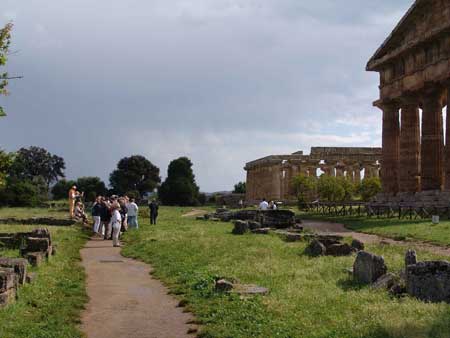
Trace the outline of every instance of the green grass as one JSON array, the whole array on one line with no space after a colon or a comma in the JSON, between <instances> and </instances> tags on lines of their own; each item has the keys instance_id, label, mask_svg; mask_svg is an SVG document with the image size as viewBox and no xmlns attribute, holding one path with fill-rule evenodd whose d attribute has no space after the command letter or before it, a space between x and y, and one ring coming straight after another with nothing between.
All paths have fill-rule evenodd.
<instances>
[{"instance_id":1,"label":"green grass","mask_svg":"<svg viewBox=\"0 0 450 338\"><path fill-rule=\"evenodd\" d=\"M392 218L374 218L351 216L325 216L309 213L303 213L303 219L318 219L345 224L350 229L361 232L379 235L384 237L404 239L417 240L423 241L445 246L450 245L450 220L442 220L438 225L433 225L431 220L415 220Z\"/></svg>"},{"instance_id":2,"label":"green grass","mask_svg":"<svg viewBox=\"0 0 450 338\"><path fill-rule=\"evenodd\" d=\"M231 235L232 224L199 221L181 217L189 208L161 208L160 223L156 226L148 226L148 219L140 219L141 228L126 235L126 246L122 252L128 256L140 259L153 265L155 275L168 285L170 289L188 304L188 309L194 312L202 326L200 337L207 338L293 337L322 338L379 338L396 337L420 338L424 337L437 338L450 337L450 306L446 304L427 304L408 297L400 299L392 298L385 291L374 291L368 287L355 284L344 270L353 265L354 257L331 257L311 258L303 254L306 243L285 243L275 235L263 236L254 235L236 236ZM269 288L272 292L268 296L243 299L233 295L224 295L213 292L213 279L218 276L237 279L244 283L252 283ZM402 268L405 249L394 246L377 246L368 246L368 251L384 255L390 271L396 271ZM419 250L419 258L424 260L440 258Z\"/></svg>"},{"instance_id":3,"label":"green grass","mask_svg":"<svg viewBox=\"0 0 450 338\"><path fill-rule=\"evenodd\" d=\"M29 269L38 273L35 281L20 288L18 294L18 301L14 304L0 310L0 338L68 338L83 337L78 327L81 312L87 300L85 289L85 276L84 271L80 264L79 250L87 240L87 235L78 227L49 227L53 237L53 241L57 247L57 254L47 263L43 263L38 269ZM0 225L0 232L28 231L36 228L31 226L9 225ZM18 252L13 250L0 251L0 256L18 256ZM13 210L14 214L25 215L36 214L35 210L24 210L19 211ZM2 209L2 213L10 213Z\"/></svg>"},{"instance_id":4,"label":"green grass","mask_svg":"<svg viewBox=\"0 0 450 338\"><path fill-rule=\"evenodd\" d=\"M0 208L0 218L7 218L11 217L18 218L44 217L68 218L69 214L68 209L67 211L57 208L51 209L53 208Z\"/></svg>"}]
</instances>

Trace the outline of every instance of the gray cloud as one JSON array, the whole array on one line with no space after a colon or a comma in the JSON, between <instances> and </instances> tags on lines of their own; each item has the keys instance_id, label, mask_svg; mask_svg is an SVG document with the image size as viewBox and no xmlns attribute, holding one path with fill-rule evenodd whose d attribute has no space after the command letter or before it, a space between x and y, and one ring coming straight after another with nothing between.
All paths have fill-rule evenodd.
<instances>
[{"instance_id":1,"label":"gray cloud","mask_svg":"<svg viewBox=\"0 0 450 338\"><path fill-rule=\"evenodd\" d=\"M105 179L122 156L138 153L145 155L165 172L169 160L183 155L192 157L200 187L207 191L227 189L246 176L242 169L246 161L275 152L287 153L317 145L380 145L380 113L370 105L377 96L377 75L364 72L366 62L411 3L411 0L391 1L348 0L344 2L325 0L314 2L298 0L163 0L142 1L32 0L26 1L4 0L0 10L0 22L15 19L14 48L21 52L11 58L9 72L23 74L26 78L11 84L12 95L3 101L10 115L0 122L1 146L13 150L21 146L39 145L63 156L68 164L67 176L98 175Z\"/></svg>"}]
</instances>

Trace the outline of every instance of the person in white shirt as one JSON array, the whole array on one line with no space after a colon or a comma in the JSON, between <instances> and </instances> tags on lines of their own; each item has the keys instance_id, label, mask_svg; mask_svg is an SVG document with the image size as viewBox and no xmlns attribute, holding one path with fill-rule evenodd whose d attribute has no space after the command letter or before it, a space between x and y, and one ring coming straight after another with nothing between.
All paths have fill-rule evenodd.
<instances>
[{"instance_id":1,"label":"person in white shirt","mask_svg":"<svg viewBox=\"0 0 450 338\"><path fill-rule=\"evenodd\" d=\"M136 203L134 198L132 198L127 206L128 210L127 223L129 227L129 228L133 228L138 229L139 225L138 224L138 211L139 209Z\"/></svg>"},{"instance_id":2,"label":"person in white shirt","mask_svg":"<svg viewBox=\"0 0 450 338\"><path fill-rule=\"evenodd\" d=\"M118 202L114 202L111 208L112 210L112 214L111 221L112 229L113 235L112 233L113 245L115 247L120 247L119 238L122 222L122 218L119 211L121 207L119 203Z\"/></svg>"},{"instance_id":3,"label":"person in white shirt","mask_svg":"<svg viewBox=\"0 0 450 338\"><path fill-rule=\"evenodd\" d=\"M268 201L267 203L266 199L262 199L264 200L260 203L259 208L261 210L268 210L269 206Z\"/></svg>"}]
</instances>

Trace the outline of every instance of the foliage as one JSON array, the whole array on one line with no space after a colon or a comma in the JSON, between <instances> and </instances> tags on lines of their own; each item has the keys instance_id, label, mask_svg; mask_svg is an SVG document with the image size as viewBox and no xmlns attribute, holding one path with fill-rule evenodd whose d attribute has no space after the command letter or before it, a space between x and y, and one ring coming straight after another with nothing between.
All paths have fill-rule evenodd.
<instances>
[{"instance_id":1,"label":"foliage","mask_svg":"<svg viewBox=\"0 0 450 338\"><path fill-rule=\"evenodd\" d=\"M198 197L198 201L200 205L204 206L207 202L207 197L205 193L199 193Z\"/></svg>"},{"instance_id":2,"label":"foliage","mask_svg":"<svg viewBox=\"0 0 450 338\"><path fill-rule=\"evenodd\" d=\"M340 184L344 190L344 195L343 199L344 201L348 201L352 200L354 196L357 191L357 187L356 186L349 178L345 177L337 177L336 179L339 185Z\"/></svg>"},{"instance_id":3,"label":"foliage","mask_svg":"<svg viewBox=\"0 0 450 338\"><path fill-rule=\"evenodd\" d=\"M236 184L235 183L233 193L238 194L245 194L246 192L246 183L244 182L240 182Z\"/></svg>"},{"instance_id":4,"label":"foliage","mask_svg":"<svg viewBox=\"0 0 450 338\"><path fill-rule=\"evenodd\" d=\"M306 176L301 174L293 178L293 184L298 200L299 207L302 208L304 207L306 203L311 202L315 197L317 189L317 178L313 177Z\"/></svg>"},{"instance_id":5,"label":"foliage","mask_svg":"<svg viewBox=\"0 0 450 338\"><path fill-rule=\"evenodd\" d=\"M343 201L345 197L346 191L342 185L342 181L336 177L327 175L322 175L318 180L317 185L317 189L320 199L324 201L333 202Z\"/></svg>"},{"instance_id":6,"label":"foliage","mask_svg":"<svg viewBox=\"0 0 450 338\"><path fill-rule=\"evenodd\" d=\"M110 174L110 184L114 192L122 195L129 191L138 191L141 196L148 192L152 192L158 185L161 181L160 175L160 169L151 163L149 160L142 156L138 155L135 155L130 157L126 157L120 160L117 165L117 169Z\"/></svg>"},{"instance_id":7,"label":"foliage","mask_svg":"<svg viewBox=\"0 0 450 338\"><path fill-rule=\"evenodd\" d=\"M56 155L53 155L43 148L32 146L29 148L22 148L17 152L13 163L10 168L10 175L15 178L23 180L29 180L31 181L39 177L43 178L48 188L51 183L58 181L58 179L64 177L65 164L64 159Z\"/></svg>"},{"instance_id":8,"label":"foliage","mask_svg":"<svg viewBox=\"0 0 450 338\"><path fill-rule=\"evenodd\" d=\"M14 154L5 152L5 151L0 150L0 188L4 187L6 183L6 179L8 175L9 171L10 168L14 160Z\"/></svg>"},{"instance_id":9,"label":"foliage","mask_svg":"<svg viewBox=\"0 0 450 338\"><path fill-rule=\"evenodd\" d=\"M364 201L368 201L374 197L379 193L381 193L382 189L381 181L380 178L376 177L373 177L369 178L365 178L361 183L359 190L361 196Z\"/></svg>"},{"instance_id":10,"label":"foliage","mask_svg":"<svg viewBox=\"0 0 450 338\"><path fill-rule=\"evenodd\" d=\"M231 236L232 224L224 224L217 228L214 223L181 216L192 209L161 207L159 227L148 227L148 219L143 219L141 231L125 233L126 245L121 253L152 264L155 277L163 281L187 305L186 310L193 312L200 325L199 337L221 338L265 338L269 337L290 338L336 338L340 337L357 338L447 338L450 325L450 305L425 303L410 297L394 298L385 291L359 285L353 281L346 271L354 262L356 256L342 257L321 257L312 259L303 253L308 242L285 243L277 236ZM242 297L214 292L214 280L217 276L238 280L243 283L259 285L270 288L270 293L263 297ZM404 269L404 247L395 245L367 244L367 251L384 256L390 273ZM443 259L418 248L418 254L421 260ZM375 220L383 230L385 220ZM423 222L423 229L426 233L429 223Z\"/></svg>"},{"instance_id":11,"label":"foliage","mask_svg":"<svg viewBox=\"0 0 450 338\"><path fill-rule=\"evenodd\" d=\"M78 178L75 184L77 186L77 190L84 193L85 199L88 201L94 201L98 195L104 195L108 192L105 183L98 177L82 177Z\"/></svg>"},{"instance_id":12,"label":"foliage","mask_svg":"<svg viewBox=\"0 0 450 338\"><path fill-rule=\"evenodd\" d=\"M9 177L6 181L6 185L0 191L0 205L4 205L15 207L34 207L45 201L46 197L44 192L46 188L45 183L41 181L34 182L30 180L22 180L14 178Z\"/></svg>"},{"instance_id":13,"label":"foliage","mask_svg":"<svg viewBox=\"0 0 450 338\"><path fill-rule=\"evenodd\" d=\"M71 187L75 185L76 185L76 181L70 180L61 179L52 187L51 192L53 196L53 199L58 200L62 199L66 199L68 197L68 193Z\"/></svg>"},{"instance_id":14,"label":"foliage","mask_svg":"<svg viewBox=\"0 0 450 338\"><path fill-rule=\"evenodd\" d=\"M186 157L182 157L170 162L168 169L168 175L166 179L159 189L159 196L163 204L170 205L179 205L181 206L194 205L198 204L199 188L195 181L195 176L192 169L193 164L192 164L191 160Z\"/></svg>"},{"instance_id":15,"label":"foliage","mask_svg":"<svg viewBox=\"0 0 450 338\"><path fill-rule=\"evenodd\" d=\"M10 46L11 40L11 32L13 25L9 22L4 28L0 29L0 67L5 66L7 62L8 58L8 54ZM0 95L8 95L7 87L8 83L8 73L0 73ZM3 108L0 105L0 117L4 116L6 115Z\"/></svg>"},{"instance_id":16,"label":"foliage","mask_svg":"<svg viewBox=\"0 0 450 338\"><path fill-rule=\"evenodd\" d=\"M48 262L43 263L38 269L30 268L37 273L33 283L21 286L16 303L0 310L0 337L5 338L80 338L84 336L80 331L80 323L81 313L88 299L86 294L84 270L80 263L80 250L84 245L88 237L79 227L49 227L52 235L52 241L58 248L58 253ZM37 226L16 225L0 225L0 232L21 232L33 230ZM46 212L42 215L48 217L49 209L20 209L20 214L16 215L21 218L29 218L35 215L36 211ZM2 216L17 212L17 209L4 208L0 210Z\"/></svg>"}]
</instances>

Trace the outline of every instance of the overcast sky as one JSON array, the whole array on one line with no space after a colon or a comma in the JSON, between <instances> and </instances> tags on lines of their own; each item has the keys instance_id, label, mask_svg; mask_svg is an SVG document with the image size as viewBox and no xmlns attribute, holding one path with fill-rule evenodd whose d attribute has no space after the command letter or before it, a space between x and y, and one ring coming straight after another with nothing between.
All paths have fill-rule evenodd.
<instances>
[{"instance_id":1,"label":"overcast sky","mask_svg":"<svg viewBox=\"0 0 450 338\"><path fill-rule=\"evenodd\" d=\"M365 72L365 64L411 4L413 0L317 0L57 0L0 0L0 25L11 20L15 23L12 50L20 51L11 57L8 69L11 75L24 75L24 79L10 83L11 96L0 99L9 116L0 120L0 147L12 151L32 145L41 146L66 159L68 177L98 176L107 181L119 158L140 153L161 168L161 175L165 176L169 160L185 155L192 159L196 176L202 191L230 190L235 183L245 179L244 166L246 162L271 154L288 154L300 150L308 152L311 146L381 146L381 112L371 105L378 95L378 74Z\"/></svg>"}]
</instances>

